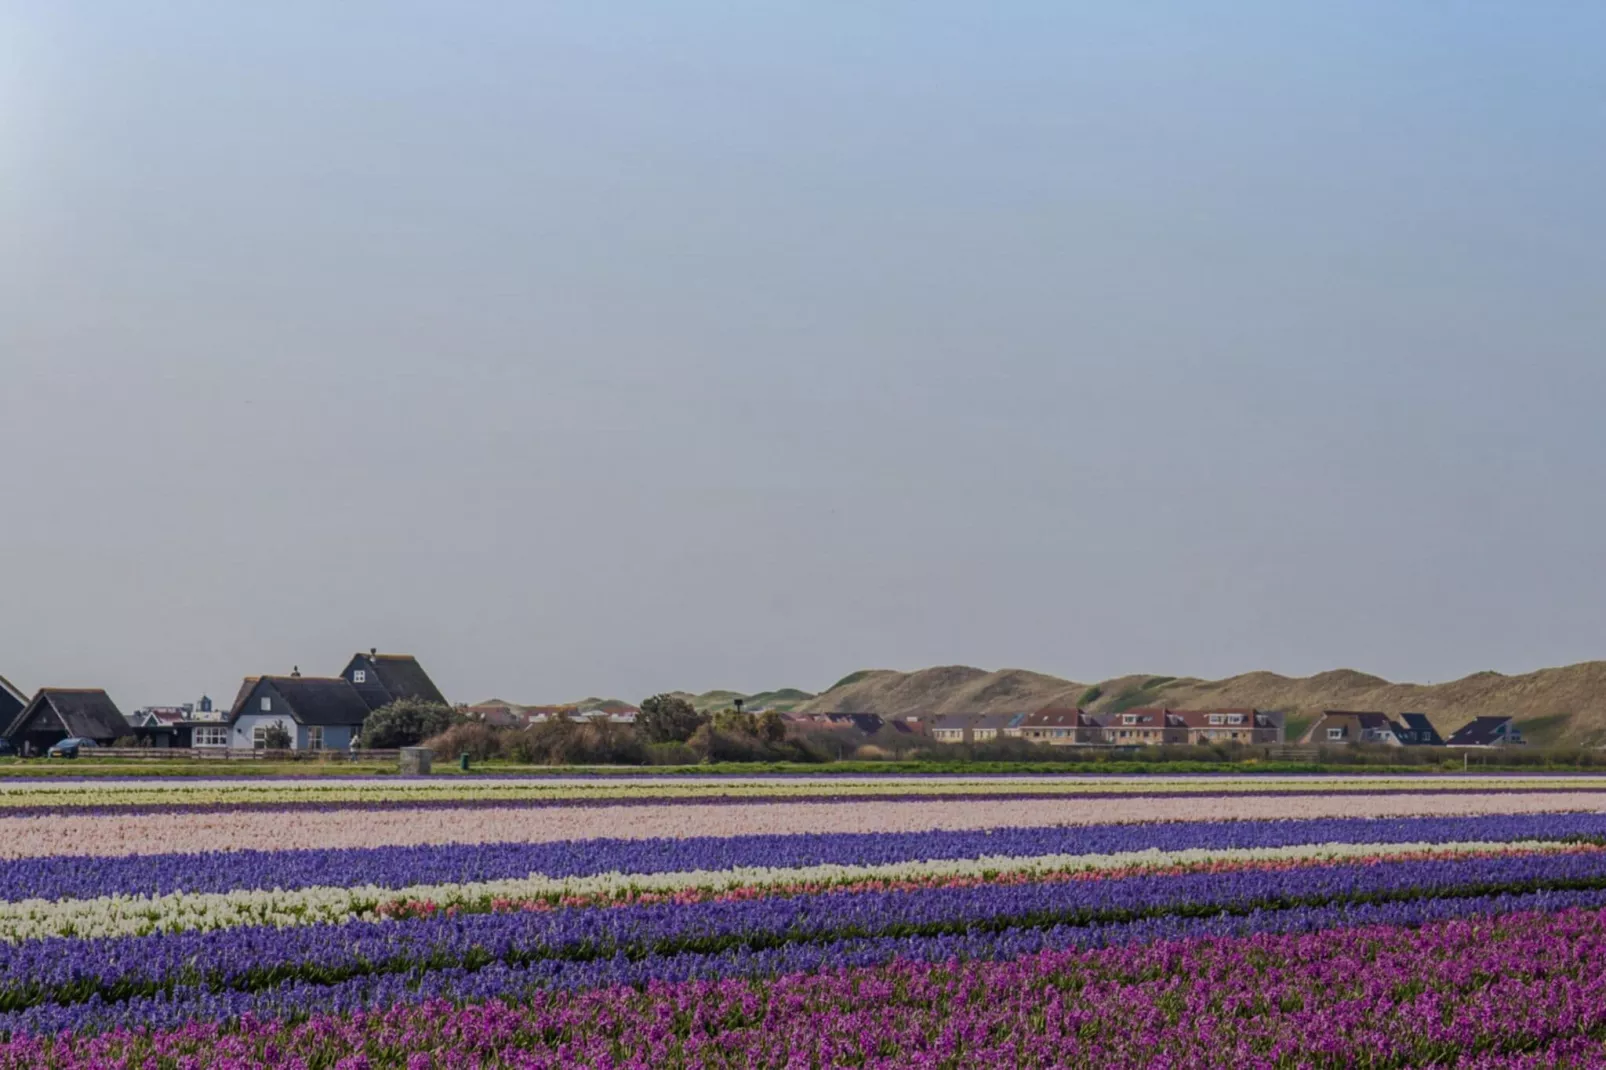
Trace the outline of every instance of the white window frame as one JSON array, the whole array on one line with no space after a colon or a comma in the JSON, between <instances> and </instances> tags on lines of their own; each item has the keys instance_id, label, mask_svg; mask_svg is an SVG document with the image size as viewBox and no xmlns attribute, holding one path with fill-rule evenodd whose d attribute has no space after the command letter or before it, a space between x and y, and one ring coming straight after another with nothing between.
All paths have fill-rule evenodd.
<instances>
[{"instance_id":1,"label":"white window frame","mask_svg":"<svg viewBox=\"0 0 1606 1070\"><path fill-rule=\"evenodd\" d=\"M1207 722L1211 725L1221 725L1224 721L1223 716L1218 714L1210 714Z\"/></svg>"},{"instance_id":2,"label":"white window frame","mask_svg":"<svg viewBox=\"0 0 1606 1070\"><path fill-rule=\"evenodd\" d=\"M198 727L192 730L192 747L209 746L226 747L228 743L229 729L225 726L217 727Z\"/></svg>"},{"instance_id":3,"label":"white window frame","mask_svg":"<svg viewBox=\"0 0 1606 1070\"><path fill-rule=\"evenodd\" d=\"M361 684L366 683L366 677L367 675L365 670L358 669L353 671L353 684Z\"/></svg>"},{"instance_id":4,"label":"white window frame","mask_svg":"<svg viewBox=\"0 0 1606 1070\"><path fill-rule=\"evenodd\" d=\"M1243 715L1229 715L1227 723L1231 725L1239 725L1243 723Z\"/></svg>"},{"instance_id":5,"label":"white window frame","mask_svg":"<svg viewBox=\"0 0 1606 1070\"><path fill-rule=\"evenodd\" d=\"M252 734L252 743L253 749L266 749L266 738L267 724L258 724L253 727Z\"/></svg>"},{"instance_id":6,"label":"white window frame","mask_svg":"<svg viewBox=\"0 0 1606 1070\"><path fill-rule=\"evenodd\" d=\"M270 696L261 696L259 703L260 712L272 712L272 700Z\"/></svg>"},{"instance_id":7,"label":"white window frame","mask_svg":"<svg viewBox=\"0 0 1606 1070\"><path fill-rule=\"evenodd\" d=\"M1123 719L1122 723L1126 725L1133 725L1137 723L1137 719L1136 715L1123 715Z\"/></svg>"},{"instance_id":8,"label":"white window frame","mask_svg":"<svg viewBox=\"0 0 1606 1070\"><path fill-rule=\"evenodd\" d=\"M1342 726L1337 727L1331 727L1327 729L1327 740L1340 740L1344 738L1345 730Z\"/></svg>"},{"instance_id":9,"label":"white window frame","mask_svg":"<svg viewBox=\"0 0 1606 1070\"><path fill-rule=\"evenodd\" d=\"M308 750L320 750L324 749L324 745L323 726L320 725L308 726Z\"/></svg>"}]
</instances>

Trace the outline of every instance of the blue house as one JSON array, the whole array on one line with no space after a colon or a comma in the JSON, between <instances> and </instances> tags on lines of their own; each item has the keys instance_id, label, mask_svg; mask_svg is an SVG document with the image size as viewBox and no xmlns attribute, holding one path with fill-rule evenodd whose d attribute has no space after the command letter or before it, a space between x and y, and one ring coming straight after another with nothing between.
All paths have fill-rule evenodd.
<instances>
[{"instance_id":1,"label":"blue house","mask_svg":"<svg viewBox=\"0 0 1606 1070\"><path fill-rule=\"evenodd\" d=\"M194 747L225 747L239 749L266 749L269 730L276 725L285 731L294 750L347 750L352 745L371 709L360 693L344 678L319 678L296 675L250 677L245 680L226 718L218 722L191 722L191 740Z\"/></svg>"}]
</instances>

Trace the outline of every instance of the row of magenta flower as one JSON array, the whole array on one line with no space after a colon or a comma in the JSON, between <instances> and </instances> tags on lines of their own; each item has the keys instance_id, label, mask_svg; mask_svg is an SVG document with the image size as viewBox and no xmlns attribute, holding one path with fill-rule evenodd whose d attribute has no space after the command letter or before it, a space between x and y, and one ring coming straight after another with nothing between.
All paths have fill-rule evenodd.
<instances>
[{"instance_id":1,"label":"row of magenta flower","mask_svg":"<svg viewBox=\"0 0 1606 1070\"><path fill-rule=\"evenodd\" d=\"M315 1009L358 1009L440 997L467 1001L526 997L535 991L732 976L774 976L846 963L875 964L895 958L1004 960L1037 951L1191 937L1379 924L1396 925L1529 909L1606 907L1606 853L1594 852L1401 861L1112 879L788 897L314 926L281 930L255 928L90 940L46 939L0 948L0 1030L13 1035L264 1016L294 1017Z\"/></svg>"},{"instance_id":2,"label":"row of magenta flower","mask_svg":"<svg viewBox=\"0 0 1606 1070\"><path fill-rule=\"evenodd\" d=\"M270 1013L219 1024L167 1017L170 1006L141 1001L155 1019L93 1035L37 1032L0 1044L0 1069L51 1064L65 1070L112 1065L365 1066L790 1066L794 1065L1380 1067L1451 1065L1493 1068L1600 1064L1606 1053L1606 989L1596 965L1606 954L1606 910L1573 907L1453 919L1495 905L1464 900L1426 900L1383 907L1332 908L1234 921L1227 937L1220 922L1171 918L1145 924L1153 941L1128 940L1091 951L1077 945L1087 934L1042 930L909 941L893 955L869 942L820 948L790 947L723 963L725 976L683 962L675 975L718 979L659 981L638 962L591 963L585 989L534 989L531 970L440 971L409 986L392 977L327 988L288 986L274 998L212 997L212 1009Z\"/></svg>"}]
</instances>

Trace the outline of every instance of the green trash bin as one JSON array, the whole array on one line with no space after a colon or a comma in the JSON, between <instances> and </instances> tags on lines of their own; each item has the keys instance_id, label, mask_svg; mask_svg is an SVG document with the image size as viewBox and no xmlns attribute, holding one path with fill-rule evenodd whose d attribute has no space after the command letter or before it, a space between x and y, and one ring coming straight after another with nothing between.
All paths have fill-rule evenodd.
<instances>
[{"instance_id":1,"label":"green trash bin","mask_svg":"<svg viewBox=\"0 0 1606 1070\"><path fill-rule=\"evenodd\" d=\"M468 771L470 767L470 757L466 752L461 754L459 763L461 771Z\"/></svg>"}]
</instances>

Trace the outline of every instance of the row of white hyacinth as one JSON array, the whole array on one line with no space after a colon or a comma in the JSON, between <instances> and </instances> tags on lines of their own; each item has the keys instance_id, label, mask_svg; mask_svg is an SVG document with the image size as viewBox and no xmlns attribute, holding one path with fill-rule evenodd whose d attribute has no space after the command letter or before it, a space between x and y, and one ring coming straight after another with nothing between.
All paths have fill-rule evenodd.
<instances>
[{"instance_id":1,"label":"row of white hyacinth","mask_svg":"<svg viewBox=\"0 0 1606 1070\"><path fill-rule=\"evenodd\" d=\"M381 908L401 902L429 902L439 909L486 910L497 900L559 902L570 897L611 897L652 893L668 895L693 890L716 892L815 884L848 885L861 882L956 878L1039 877L1078 872L1262 862L1317 862L1434 853L1472 854L1569 850L1577 845L1531 841L1523 843L1495 842L1364 844L1334 843L1271 848L1158 850L1095 854L915 861L877 865L821 865L793 868L746 867L715 871L608 874L562 878L541 876L481 882L385 888L372 885L137 896L119 896L57 901L38 899L0 903L0 940L13 943L57 935L83 938L258 926L284 927L385 918Z\"/></svg>"},{"instance_id":2,"label":"row of white hyacinth","mask_svg":"<svg viewBox=\"0 0 1606 1070\"><path fill-rule=\"evenodd\" d=\"M823 798L838 796L1074 794L1141 795L1267 793L1319 790L1326 793L1543 791L1548 792L1606 789L1606 777L1425 777L1419 776L1168 778L1039 776L946 778L890 775L855 777L674 778L481 778L465 777L273 780L135 781L128 780L55 782L0 781L0 811L32 807L183 806L464 802L497 803L768 797Z\"/></svg>"}]
</instances>

